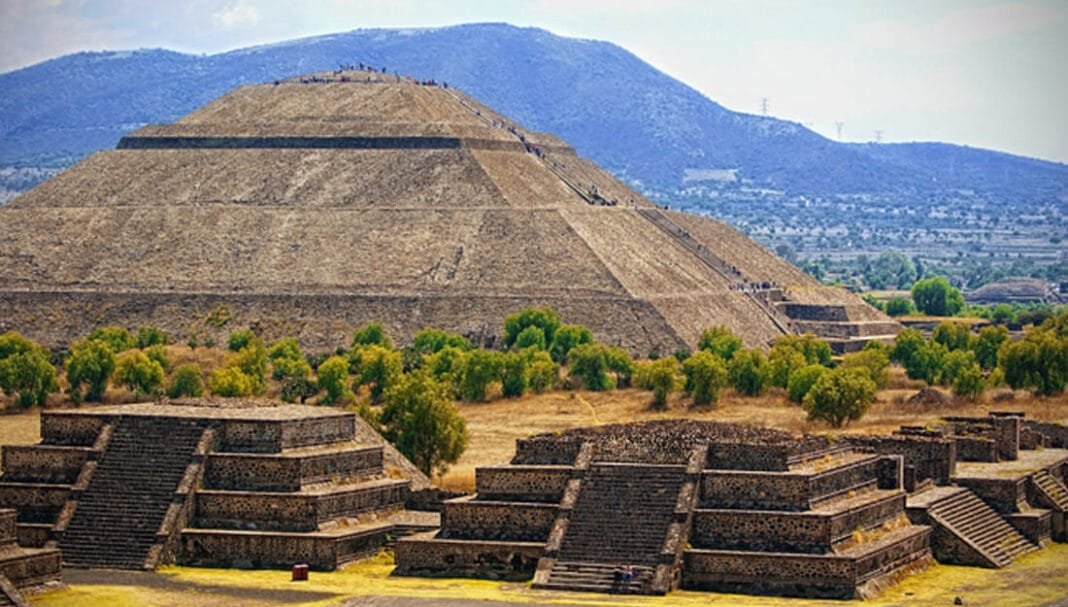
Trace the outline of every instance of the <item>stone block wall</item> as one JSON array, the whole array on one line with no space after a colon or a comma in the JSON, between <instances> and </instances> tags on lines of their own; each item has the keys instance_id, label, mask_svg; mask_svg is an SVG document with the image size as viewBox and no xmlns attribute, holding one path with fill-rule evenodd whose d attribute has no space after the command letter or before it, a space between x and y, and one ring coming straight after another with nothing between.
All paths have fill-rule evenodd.
<instances>
[{"instance_id":1,"label":"stone block wall","mask_svg":"<svg viewBox=\"0 0 1068 607\"><path fill-rule=\"evenodd\" d=\"M541 437L535 437L528 439L517 439L516 444L516 453L511 462L514 465L573 465L584 441L580 438L549 439Z\"/></svg>"},{"instance_id":2,"label":"stone block wall","mask_svg":"<svg viewBox=\"0 0 1068 607\"><path fill-rule=\"evenodd\" d=\"M955 484L971 489L985 502L1001 514L1011 514L1020 510L1020 505L1027 502L1028 482L1026 478L962 478L958 477L954 479Z\"/></svg>"},{"instance_id":3,"label":"stone block wall","mask_svg":"<svg viewBox=\"0 0 1068 607\"><path fill-rule=\"evenodd\" d=\"M1025 420L1022 422L1024 427L1032 431L1040 433L1046 437L1045 445L1049 447L1058 448L1068 448L1068 426L1050 422L1046 422L1035 420Z\"/></svg>"},{"instance_id":4,"label":"stone block wall","mask_svg":"<svg viewBox=\"0 0 1068 607\"><path fill-rule=\"evenodd\" d=\"M90 455L90 449L86 447L77 447L46 445L18 445L2 447L2 466L5 480L73 484L80 473L83 465Z\"/></svg>"},{"instance_id":5,"label":"stone block wall","mask_svg":"<svg viewBox=\"0 0 1068 607\"><path fill-rule=\"evenodd\" d=\"M784 471L788 469L789 448L782 444L763 445L723 442L714 442L709 445L707 466L709 469L726 470Z\"/></svg>"},{"instance_id":6,"label":"stone block wall","mask_svg":"<svg viewBox=\"0 0 1068 607\"><path fill-rule=\"evenodd\" d=\"M269 454L212 453L206 463L205 488L256 491L278 491L287 492L298 491L307 484L335 479L345 479L360 475L380 472L382 468L382 450L379 446L304 456L292 456Z\"/></svg>"},{"instance_id":7,"label":"stone block wall","mask_svg":"<svg viewBox=\"0 0 1068 607\"><path fill-rule=\"evenodd\" d=\"M42 411L41 416L40 429L43 443L53 445L86 446L92 446L97 438L105 422L102 418L75 412L51 411Z\"/></svg>"},{"instance_id":8,"label":"stone block wall","mask_svg":"<svg viewBox=\"0 0 1068 607\"><path fill-rule=\"evenodd\" d=\"M443 504L441 537L451 539L509 540L546 542L560 508L555 504L485 501L468 497L449 501Z\"/></svg>"},{"instance_id":9,"label":"stone block wall","mask_svg":"<svg viewBox=\"0 0 1068 607\"><path fill-rule=\"evenodd\" d=\"M187 530L182 533L178 562L182 565L241 568L278 568L287 569L297 563L305 563L315 570L333 570L340 564L358 557L374 553L384 544L385 538L381 533L356 534L341 537L318 535L295 536L291 534L206 532L199 530Z\"/></svg>"},{"instance_id":10,"label":"stone block wall","mask_svg":"<svg viewBox=\"0 0 1068 607\"><path fill-rule=\"evenodd\" d=\"M547 466L500 466L498 467L481 467L476 470L476 489L480 499L503 501L528 501L554 503L559 503L569 480L574 472L572 467L568 466L551 467Z\"/></svg>"},{"instance_id":11,"label":"stone block wall","mask_svg":"<svg viewBox=\"0 0 1068 607\"><path fill-rule=\"evenodd\" d=\"M452 577L465 577L519 581L530 580L544 551L544 545L539 543L459 540L437 539L433 541L410 541L406 538L398 541L395 547L395 557L398 567L394 573L401 575L448 575Z\"/></svg>"},{"instance_id":12,"label":"stone block wall","mask_svg":"<svg viewBox=\"0 0 1068 607\"><path fill-rule=\"evenodd\" d=\"M810 504L809 479L808 475L750 471L707 471L702 472L700 502L703 507L798 511L807 510Z\"/></svg>"},{"instance_id":13,"label":"stone block wall","mask_svg":"<svg viewBox=\"0 0 1068 607\"><path fill-rule=\"evenodd\" d=\"M936 484L944 485L949 483L956 469L957 453L957 443L953 439L947 438L908 436L873 436L852 435L842 437L841 440L857 448L875 453L904 456L905 465L914 469L916 480L931 478Z\"/></svg>"},{"instance_id":14,"label":"stone block wall","mask_svg":"<svg viewBox=\"0 0 1068 607\"><path fill-rule=\"evenodd\" d=\"M1017 417L1007 417L997 416L991 418L993 437L996 443L997 454L999 459L1009 461L1017 459L1020 446L1021 419Z\"/></svg>"},{"instance_id":15,"label":"stone block wall","mask_svg":"<svg viewBox=\"0 0 1068 607\"><path fill-rule=\"evenodd\" d=\"M991 462L998 462L998 453L997 444L994 439L969 436L956 436L958 458L962 461Z\"/></svg>"}]
</instances>

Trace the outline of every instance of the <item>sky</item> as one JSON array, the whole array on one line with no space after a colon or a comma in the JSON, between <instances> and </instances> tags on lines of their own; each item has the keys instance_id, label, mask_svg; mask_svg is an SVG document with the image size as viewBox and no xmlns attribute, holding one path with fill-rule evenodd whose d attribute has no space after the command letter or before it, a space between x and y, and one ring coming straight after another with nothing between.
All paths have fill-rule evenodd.
<instances>
[{"instance_id":1,"label":"sky","mask_svg":"<svg viewBox=\"0 0 1068 607\"><path fill-rule=\"evenodd\" d=\"M500 22L544 28L560 35L605 40L621 46L732 110L770 115L799 122L829 137L846 141L943 141L1068 162L1068 0L985 1L901 0L485 0L302 0L298 2L255 0L188 0L181 2L134 0L0 0L0 73L75 51L165 48L192 53L214 53L252 45L363 28L434 27L473 22Z\"/></svg>"}]
</instances>

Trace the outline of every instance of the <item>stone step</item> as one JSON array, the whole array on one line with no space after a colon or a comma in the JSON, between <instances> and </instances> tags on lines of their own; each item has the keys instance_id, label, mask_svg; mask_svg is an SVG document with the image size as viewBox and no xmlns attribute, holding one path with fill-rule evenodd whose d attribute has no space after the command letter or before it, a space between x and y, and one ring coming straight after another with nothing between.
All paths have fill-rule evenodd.
<instances>
[{"instance_id":1,"label":"stone step","mask_svg":"<svg viewBox=\"0 0 1068 607\"><path fill-rule=\"evenodd\" d=\"M1059 511L1064 512L1068 511L1068 488L1061 481L1054 477L1045 470L1041 470L1034 475L1033 479L1038 488L1044 493L1046 497Z\"/></svg>"},{"instance_id":2,"label":"stone step","mask_svg":"<svg viewBox=\"0 0 1068 607\"><path fill-rule=\"evenodd\" d=\"M931 517L947 531L969 542L984 555L991 565L999 567L1007 565L1015 558L1037 548L1030 542L973 492L968 490L953 495L951 499L945 499L932 505L929 510Z\"/></svg>"}]
</instances>

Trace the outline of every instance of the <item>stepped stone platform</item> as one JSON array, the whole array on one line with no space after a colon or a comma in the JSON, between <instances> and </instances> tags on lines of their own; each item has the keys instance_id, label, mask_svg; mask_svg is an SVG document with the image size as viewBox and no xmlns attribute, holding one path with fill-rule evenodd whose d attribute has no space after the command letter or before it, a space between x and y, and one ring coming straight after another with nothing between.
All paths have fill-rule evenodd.
<instances>
[{"instance_id":1,"label":"stepped stone platform","mask_svg":"<svg viewBox=\"0 0 1068 607\"><path fill-rule=\"evenodd\" d=\"M589 326L598 340L644 355L694 346L704 328L726 324L750 346L762 347L785 333L812 331L843 351L898 332L899 325L844 289L827 287L720 221L662 209L551 135L530 131L457 90L366 71L318 75L239 88L169 125L148 125L124 137L115 150L97 153L0 208L0 332L13 329L56 348L105 324L155 325L175 335L223 340L231 327L257 325L266 340L295 335L306 349L331 350L361 324L378 320L400 342L429 325L457 332L484 346L498 344L505 317L527 306L552 306L567 320ZM231 320L226 328L210 321L224 313Z\"/></svg>"},{"instance_id":2,"label":"stepped stone platform","mask_svg":"<svg viewBox=\"0 0 1068 607\"><path fill-rule=\"evenodd\" d=\"M868 595L897 576L929 563L929 527L911 524L905 515L905 493L902 488L902 457L866 453L833 444L823 437L797 437L782 432L728 424L676 421L599 427L520 439L511 465L480 468L476 473L477 495L444 503L441 530L403 539L396 546L397 573L409 575L460 575L506 579L533 579L533 587L622 593L663 594L679 588L850 598Z\"/></svg>"},{"instance_id":3,"label":"stepped stone platform","mask_svg":"<svg viewBox=\"0 0 1068 607\"><path fill-rule=\"evenodd\" d=\"M19 546L17 532L16 511L12 509L0 509L0 605L27 605L21 591L59 582L61 562L59 551L54 548L28 548Z\"/></svg>"},{"instance_id":4,"label":"stepped stone platform","mask_svg":"<svg viewBox=\"0 0 1068 607\"><path fill-rule=\"evenodd\" d=\"M461 576L532 581L535 588L662 595L676 588L826 598L866 598L935 560L959 564L999 568L1063 535L1063 506L1068 503L1068 492L1063 486L1068 450L1055 446L1028 448L1032 445L1064 445L1064 425L1026 420L1013 413L997 413L985 418L946 420L932 429L905 428L890 436L809 436L733 424L687 421L669 421L601 426L519 439L511 463L476 470L476 495L444 502L441 529L404 538L395 545L398 575ZM960 445L981 436L988 441L995 461L958 461L958 453L975 453Z\"/></svg>"},{"instance_id":5,"label":"stepped stone platform","mask_svg":"<svg viewBox=\"0 0 1068 607\"><path fill-rule=\"evenodd\" d=\"M429 491L429 481L353 414L324 407L241 401L191 400L42 412L40 445L3 447L3 474L0 478L0 506L17 510L15 527L19 545L50 550L68 566L148 569L171 562L210 566L282 567L304 562L317 569L331 569L377 550L395 537L439 526L438 514L404 509L414 492Z\"/></svg>"}]
</instances>

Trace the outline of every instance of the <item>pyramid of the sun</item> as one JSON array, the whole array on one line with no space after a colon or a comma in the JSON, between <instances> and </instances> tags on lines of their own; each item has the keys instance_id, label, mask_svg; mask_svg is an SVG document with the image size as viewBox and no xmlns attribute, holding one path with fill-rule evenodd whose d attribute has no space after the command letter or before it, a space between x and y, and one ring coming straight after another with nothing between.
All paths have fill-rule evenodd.
<instances>
[{"instance_id":1,"label":"pyramid of the sun","mask_svg":"<svg viewBox=\"0 0 1068 607\"><path fill-rule=\"evenodd\" d=\"M588 324L599 339L643 353L694 344L702 328L726 323L752 345L762 345L786 331L812 331L837 341L841 350L896 333L897 325L845 291L827 288L719 221L661 210L553 136L527 131L454 89L368 72L349 72L239 88L172 124L145 127L122 139L117 149L95 154L0 209L0 330L14 328L56 346L103 323L156 324L183 338L188 335L217 336L237 326L252 325L268 336L298 335L308 347L334 347L358 324L378 319L401 341L423 327L439 326L492 344L506 315L529 305L553 305L567 321Z\"/></svg>"}]
</instances>

